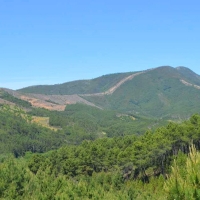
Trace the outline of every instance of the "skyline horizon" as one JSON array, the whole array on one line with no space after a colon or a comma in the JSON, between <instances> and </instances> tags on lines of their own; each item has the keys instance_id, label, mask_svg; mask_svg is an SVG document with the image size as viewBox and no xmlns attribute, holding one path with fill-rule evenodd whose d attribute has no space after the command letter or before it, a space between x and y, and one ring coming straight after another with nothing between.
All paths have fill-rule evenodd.
<instances>
[{"instance_id":1,"label":"skyline horizon","mask_svg":"<svg viewBox=\"0 0 200 200\"><path fill-rule=\"evenodd\" d=\"M32 85L45 84L53 84L67 82L74 80L85 79L91 79L102 75L121 72L139 71L164 65L173 66L184 66L189 68L196 73L200 75L200 59L199 55L200 37L200 2L196 0L186 1L176 0L162 1L154 0L150 1L146 0L136 1L129 0L119 1L109 0L95 1L87 0L83 1L79 0L70 1L60 0L56 1L48 0L38 1L40 0L16 0L10 1L2 0L0 8L0 65L1 69L0 78L0 87L16 88L20 88Z\"/></svg>"},{"instance_id":2,"label":"skyline horizon","mask_svg":"<svg viewBox=\"0 0 200 200\"><path fill-rule=\"evenodd\" d=\"M133 72L133 73L142 71L146 71L156 69L160 67L171 67L175 69L179 67L183 67L193 71L195 73L200 76L200 74L197 73L191 69L187 67L183 66L178 66L174 67L169 65L161 65L161 66L150 68L144 69L144 70L128 71L115 72L113 73L103 74L95 77L89 78L84 78L84 77L79 79L75 79L68 81L58 82L47 84L45 84L45 81L40 81L42 82L41 83L43 82L43 85L42 83L41 85L39 81L38 84L29 85L22 87L18 88L2 87L1 86L0 84L0 88L3 88L14 90L18 90L23 88L35 86L48 85L57 85L70 82L84 80L90 80L98 78L104 76L112 74L123 73L128 73Z\"/></svg>"}]
</instances>

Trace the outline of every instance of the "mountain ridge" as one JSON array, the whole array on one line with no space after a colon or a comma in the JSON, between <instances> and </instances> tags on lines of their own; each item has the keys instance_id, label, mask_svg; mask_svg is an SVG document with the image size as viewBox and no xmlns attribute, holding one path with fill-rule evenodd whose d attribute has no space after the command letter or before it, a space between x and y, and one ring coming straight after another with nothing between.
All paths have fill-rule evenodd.
<instances>
[{"instance_id":1,"label":"mountain ridge","mask_svg":"<svg viewBox=\"0 0 200 200\"><path fill-rule=\"evenodd\" d=\"M169 72L169 71L173 70L183 75L186 79L190 79L191 83L192 84L200 84L200 76L188 68L186 67L181 66L173 68L174 67L168 66L160 66L160 67L148 69L146 70L133 72L129 72L110 74L104 75L93 79L83 80L77 80L63 83L59 84L49 85L42 85L30 86L16 90L17 91L25 93L47 94L52 95L57 95L55 94L64 95L72 95L70 94L85 95L94 93L99 94L97 93L104 94L108 94L111 89L117 87L115 86L125 79L128 79L135 74L148 72L153 70L157 70L157 71L165 69ZM99 80L99 83L95 83L94 87L91 92L89 92L87 87L92 83L90 82L98 82ZM73 92L71 91L67 91L68 87L72 87ZM56 88L56 92L55 90L49 90L50 87ZM80 87L80 91L77 91L77 87ZM102 79L106 79L106 83L101 83L105 80ZM85 91L81 88L83 87L86 87ZM63 87L61 91L60 87ZM193 80L191 80L192 76ZM103 84L103 88L101 88L102 86Z\"/></svg>"},{"instance_id":2,"label":"mountain ridge","mask_svg":"<svg viewBox=\"0 0 200 200\"><path fill-rule=\"evenodd\" d=\"M33 86L23 89L15 91L4 89L9 93L14 96L23 100L28 101L34 106L41 107L52 110L64 110L67 105L70 104L82 103L102 109L117 110L126 113L143 115L149 117L161 117L178 118L183 116L187 118L195 112L199 112L198 103L200 100L200 76L188 68L182 67L161 66L156 68L149 69L142 71L121 73L106 75L86 81L84 86L83 81L78 81L61 84L53 85L53 90L43 90L47 86L41 86L42 90L40 90L40 86ZM65 90L66 94L68 88L70 88L69 95L59 95L55 93L61 93ZM26 93L27 89L32 89L32 92L38 89L38 93ZM71 89L70 87L73 82L75 89L73 93L73 86ZM42 91L44 94L38 94ZM62 86L62 90L58 89Z\"/></svg>"},{"instance_id":3,"label":"mountain ridge","mask_svg":"<svg viewBox=\"0 0 200 200\"><path fill-rule=\"evenodd\" d=\"M61 84L49 85L41 85L31 86L17 90L18 91L26 93L36 93L54 95L65 95L80 94L99 93L104 92L115 85L116 84L124 78L136 72L127 72L123 73L120 73L104 75L93 79L85 80L78 80L67 82Z\"/></svg>"}]
</instances>

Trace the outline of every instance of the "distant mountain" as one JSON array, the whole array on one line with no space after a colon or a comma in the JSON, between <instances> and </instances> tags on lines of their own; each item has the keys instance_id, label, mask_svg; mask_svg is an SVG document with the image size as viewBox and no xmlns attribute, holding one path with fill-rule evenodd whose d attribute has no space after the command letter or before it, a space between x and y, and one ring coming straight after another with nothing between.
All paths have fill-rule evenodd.
<instances>
[{"instance_id":1,"label":"distant mountain","mask_svg":"<svg viewBox=\"0 0 200 200\"><path fill-rule=\"evenodd\" d=\"M20 89L18 91L26 93L35 93L39 94L56 95L66 95L79 94L96 93L103 92L107 90L112 87L124 78L133 73L118 73L116 74L111 74L102 76L94 79L88 80L80 80L68 82L62 84L50 85L42 85L32 86Z\"/></svg>"},{"instance_id":2,"label":"distant mountain","mask_svg":"<svg viewBox=\"0 0 200 200\"><path fill-rule=\"evenodd\" d=\"M162 66L160 67L138 72L131 72L106 75L90 80L83 80L64 83L63 84L34 86L23 88L17 91L13 91L7 90L8 93L16 97L30 102L33 106L42 107L53 110L64 110L66 105L70 104L81 103L97 107L103 109L115 110L124 113L149 117L172 119L181 119L190 117L193 113L200 112L200 76L195 73L191 70L185 67L179 67L175 68L168 66Z\"/></svg>"}]
</instances>

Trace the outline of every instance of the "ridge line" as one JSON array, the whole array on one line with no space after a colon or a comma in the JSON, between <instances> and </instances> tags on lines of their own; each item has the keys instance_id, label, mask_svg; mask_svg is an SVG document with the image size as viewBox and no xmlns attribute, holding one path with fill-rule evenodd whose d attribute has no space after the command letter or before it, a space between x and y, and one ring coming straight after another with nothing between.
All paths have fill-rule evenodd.
<instances>
[{"instance_id":1,"label":"ridge line","mask_svg":"<svg viewBox=\"0 0 200 200\"><path fill-rule=\"evenodd\" d=\"M77 94L80 96L84 96L82 97L87 96L101 96L113 94L114 92L115 91L123 84L128 81L133 79L135 77L141 74L145 73L145 71L143 71L141 72L135 73L124 78L117 83L112 87L106 91L104 92L99 93L87 94Z\"/></svg>"}]
</instances>

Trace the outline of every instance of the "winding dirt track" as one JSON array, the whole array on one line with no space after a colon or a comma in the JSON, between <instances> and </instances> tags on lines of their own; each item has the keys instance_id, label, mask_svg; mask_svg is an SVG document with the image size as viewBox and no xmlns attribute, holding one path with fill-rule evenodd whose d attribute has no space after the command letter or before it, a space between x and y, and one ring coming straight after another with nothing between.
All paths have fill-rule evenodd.
<instances>
[{"instance_id":1,"label":"winding dirt track","mask_svg":"<svg viewBox=\"0 0 200 200\"><path fill-rule=\"evenodd\" d=\"M123 84L127 81L131 80L136 76L140 75L141 74L145 72L139 72L137 73L136 73L124 78L115 85L106 91L101 93L86 94L82 94L79 96L98 96L109 95L113 93L115 93L113 92L117 89Z\"/></svg>"}]
</instances>

